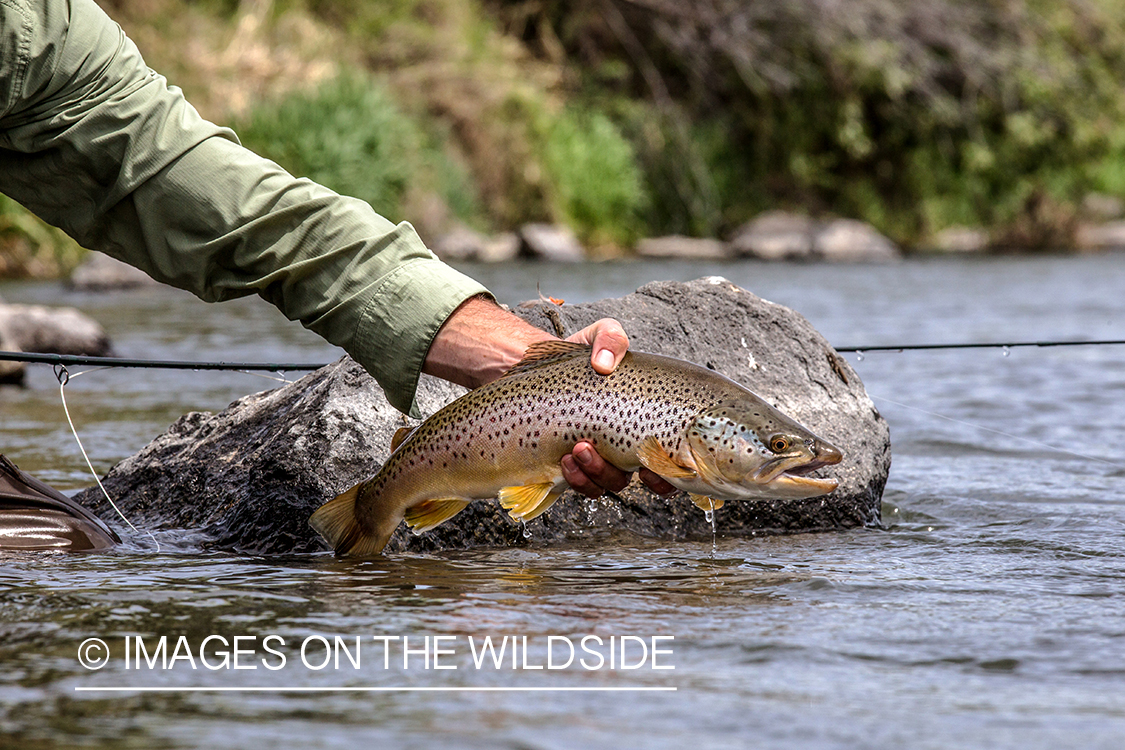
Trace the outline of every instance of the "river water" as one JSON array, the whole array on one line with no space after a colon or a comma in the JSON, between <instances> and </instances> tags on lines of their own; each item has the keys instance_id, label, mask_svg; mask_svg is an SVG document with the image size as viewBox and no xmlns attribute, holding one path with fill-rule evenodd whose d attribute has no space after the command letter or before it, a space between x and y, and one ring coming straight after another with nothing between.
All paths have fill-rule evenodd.
<instances>
[{"instance_id":1,"label":"river water","mask_svg":"<svg viewBox=\"0 0 1125 750\"><path fill-rule=\"evenodd\" d=\"M1125 346L847 354L891 425L894 462L882 509L885 528L767 538L728 538L719 523L715 543L674 543L619 534L565 546L538 545L358 562L339 562L328 554L262 558L203 552L188 534L160 534L160 552L143 536L108 554L0 554L0 746L9 747L264 748L268 747L669 748L1121 748L1125 743ZM467 268L510 304L542 293L575 302L625 294L647 281L718 275L803 313L838 347L1013 340L1125 338L1125 254L1088 257L917 260L882 266L654 263L566 267L531 265ZM256 299L211 306L170 290L88 296L45 283L0 285L6 301L76 305L105 324L122 355L181 359L327 361L339 354ZM241 374L113 370L75 376L66 390L70 410L99 473L133 453L185 411L216 409L271 382ZM91 483L65 421L51 369L35 366L24 389L0 389L0 452L63 490ZM481 651L487 636L507 649L499 667ZM109 659L98 671L81 666L80 653Z\"/></svg>"}]
</instances>

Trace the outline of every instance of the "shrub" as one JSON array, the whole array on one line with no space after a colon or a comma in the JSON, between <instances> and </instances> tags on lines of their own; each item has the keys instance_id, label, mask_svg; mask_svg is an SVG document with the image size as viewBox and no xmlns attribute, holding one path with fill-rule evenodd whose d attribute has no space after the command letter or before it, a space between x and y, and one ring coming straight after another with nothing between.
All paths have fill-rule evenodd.
<instances>
[{"instance_id":1,"label":"shrub","mask_svg":"<svg viewBox=\"0 0 1125 750\"><path fill-rule=\"evenodd\" d=\"M295 175L307 177L338 192L369 202L378 212L396 221L403 219L403 203L412 190L434 190L456 212L468 219L477 209L467 174L445 154L436 133L427 131L427 125L403 113L383 88L357 76L342 76L312 91L295 93L277 102L261 104L236 129L245 146L275 161Z\"/></svg>"}]
</instances>

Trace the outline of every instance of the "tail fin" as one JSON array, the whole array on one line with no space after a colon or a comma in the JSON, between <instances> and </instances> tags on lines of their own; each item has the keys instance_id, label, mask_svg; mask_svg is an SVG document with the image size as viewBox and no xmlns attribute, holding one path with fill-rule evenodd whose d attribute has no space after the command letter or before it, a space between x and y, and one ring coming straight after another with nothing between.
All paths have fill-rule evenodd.
<instances>
[{"instance_id":1,"label":"tail fin","mask_svg":"<svg viewBox=\"0 0 1125 750\"><path fill-rule=\"evenodd\" d=\"M338 556L366 557L380 554L388 541L394 527L381 539L378 535L365 532L358 522L355 512L355 504L360 491L369 482L362 482L324 504L313 513L309 520L309 525L331 545Z\"/></svg>"}]
</instances>

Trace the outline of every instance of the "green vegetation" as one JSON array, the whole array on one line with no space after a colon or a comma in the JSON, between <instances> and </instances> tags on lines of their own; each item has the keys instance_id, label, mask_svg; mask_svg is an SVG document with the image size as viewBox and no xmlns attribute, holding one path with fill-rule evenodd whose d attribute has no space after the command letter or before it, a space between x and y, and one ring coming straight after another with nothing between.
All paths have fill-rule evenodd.
<instances>
[{"instance_id":1,"label":"green vegetation","mask_svg":"<svg viewBox=\"0 0 1125 750\"><path fill-rule=\"evenodd\" d=\"M642 236L672 232L721 237L763 209L778 208L863 218L906 246L923 246L938 231L956 224L986 228L997 245L1027 249L1064 246L1071 242L1083 197L1092 191L1125 197L1125 5L1113 0L861 0L842 4L813 0L749 3L742 0L582 0L395 0L391 2L336 0L112 0L110 8L155 66L179 84L207 117L235 126L244 142L293 171L364 199L393 219L408 218L435 233L456 219L490 231L542 220L567 222L587 244L615 253ZM0 263L4 273L54 272L77 258L74 246L7 200L0 201Z\"/></svg>"},{"instance_id":2,"label":"green vegetation","mask_svg":"<svg viewBox=\"0 0 1125 750\"><path fill-rule=\"evenodd\" d=\"M295 93L280 101L261 104L236 128L243 145L281 164L298 176L308 177L341 193L367 201L379 212L393 220L403 220L408 191L435 190L461 216L471 219L477 208L467 175L444 152L438 139L427 134L423 124L403 113L382 87L360 77L339 77L313 91Z\"/></svg>"},{"instance_id":3,"label":"green vegetation","mask_svg":"<svg viewBox=\"0 0 1125 750\"><path fill-rule=\"evenodd\" d=\"M84 251L62 231L46 224L13 200L0 193L0 278L45 277L57 276L73 269L82 257Z\"/></svg>"}]
</instances>

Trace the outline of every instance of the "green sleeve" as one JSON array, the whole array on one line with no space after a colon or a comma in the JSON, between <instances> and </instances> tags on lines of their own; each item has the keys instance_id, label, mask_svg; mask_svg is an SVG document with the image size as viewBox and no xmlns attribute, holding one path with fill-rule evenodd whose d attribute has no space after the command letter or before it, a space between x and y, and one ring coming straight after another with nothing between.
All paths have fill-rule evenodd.
<instances>
[{"instance_id":1,"label":"green sleeve","mask_svg":"<svg viewBox=\"0 0 1125 750\"><path fill-rule=\"evenodd\" d=\"M203 120L178 90L146 66L133 42L90 0L0 0L0 190L90 248L100 250L142 269L156 279L215 301L256 293L302 324L345 349L379 381L394 407L411 410L422 364L434 335L449 315L468 297L487 292L481 285L437 260L408 223L392 224L361 201L341 196L306 179L299 179L240 146L233 132Z\"/></svg>"}]
</instances>

